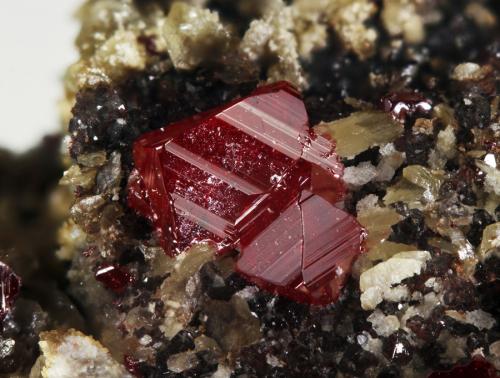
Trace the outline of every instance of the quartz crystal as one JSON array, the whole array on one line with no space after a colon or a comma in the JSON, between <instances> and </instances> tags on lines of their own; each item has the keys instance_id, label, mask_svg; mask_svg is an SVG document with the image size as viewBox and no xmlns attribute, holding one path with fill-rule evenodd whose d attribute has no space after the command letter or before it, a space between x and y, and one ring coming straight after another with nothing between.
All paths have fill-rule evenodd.
<instances>
[{"instance_id":1,"label":"quartz crystal","mask_svg":"<svg viewBox=\"0 0 500 378\"><path fill-rule=\"evenodd\" d=\"M0 263L0 321L2 321L7 313L11 310L15 300L19 294L21 283L21 279L14 273L10 267L1 262Z\"/></svg>"},{"instance_id":2,"label":"quartz crystal","mask_svg":"<svg viewBox=\"0 0 500 378\"><path fill-rule=\"evenodd\" d=\"M301 301L322 304L329 303L337 297L353 260L361 252L364 231L354 218L335 206L344 197L345 191L342 179L343 167L336 156L334 142L309 130L305 107L296 90L285 81L256 89L250 96L144 135L135 143L133 153L136 168L131 176L129 184L129 205L152 222L167 254L174 256L195 243L204 242L214 243L219 254L237 248L242 252L236 268L245 276L260 286Z\"/></svg>"}]
</instances>

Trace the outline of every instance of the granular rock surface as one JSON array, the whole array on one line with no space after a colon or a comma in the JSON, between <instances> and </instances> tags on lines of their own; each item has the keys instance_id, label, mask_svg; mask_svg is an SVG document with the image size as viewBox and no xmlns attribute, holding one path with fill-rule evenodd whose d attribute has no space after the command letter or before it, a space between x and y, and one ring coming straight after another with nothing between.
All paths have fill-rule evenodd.
<instances>
[{"instance_id":1,"label":"granular rock surface","mask_svg":"<svg viewBox=\"0 0 500 378\"><path fill-rule=\"evenodd\" d=\"M69 266L67 292L77 303L90 333L135 377L411 377L443 376L454 371L481 371L484 376L495 376L500 368L500 315L498 307L500 262L500 6L496 1L428 1L310 0L228 1L224 0L144 1L87 0L80 12L82 27L77 43L82 58L69 68L65 81L68 130L66 159L71 161L61 182L72 195L70 215L61 228L57 256ZM151 223L127 205L127 188L134 170L133 143L140 135L249 95L256 87L284 80L300 89L313 132L335 141L336 152L345 168L343 178L348 193L340 205L367 230L366 251L355 261L349 278L337 301L327 306L307 306L257 288L236 272L237 249L219 257L209 244L197 244L174 257L167 256Z\"/></svg>"}]
</instances>

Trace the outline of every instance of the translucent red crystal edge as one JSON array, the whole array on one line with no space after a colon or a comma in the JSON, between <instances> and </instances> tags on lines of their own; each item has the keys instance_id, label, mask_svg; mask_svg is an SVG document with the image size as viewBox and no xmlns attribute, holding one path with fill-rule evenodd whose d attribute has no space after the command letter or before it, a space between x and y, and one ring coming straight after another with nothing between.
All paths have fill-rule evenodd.
<instances>
[{"instance_id":1,"label":"translucent red crystal edge","mask_svg":"<svg viewBox=\"0 0 500 378\"><path fill-rule=\"evenodd\" d=\"M226 105L172 124L168 127L145 134L138 139L134 145L134 160L138 171L132 172L129 189L129 205L153 223L167 254L174 255L182 251L174 245L164 225L169 224L174 236L176 231L175 220L172 215L175 211L170 207L175 201L171 198L161 179L162 172L158 168L161 151L163 146L184 131L188 131L196 127L196 123L204 122L205 117L211 117L228 118L240 125L242 121L258 124L260 119L249 119L247 115L260 106L267 107L269 112L269 105L259 97L249 105L252 110L248 111L245 106L236 105L261 94L267 94L282 91L298 98L298 92L289 84L285 82L281 82L257 89L255 93L242 99L233 101ZM327 197L333 203L340 201L345 194L345 188L340 178L343 172L343 167L335 153L333 143L324 138L311 133L307 125L307 116L303 102L293 104L297 109L293 110L297 116L293 119L289 114L284 118L297 123L292 128L297 136L286 143L297 144L297 156L302 157L308 162L313 161L312 170L309 181L313 191ZM219 253L229 251L227 239L210 238L218 244ZM280 148L281 143L277 143L273 140L268 144L275 148ZM212 217L212 223L217 224L217 218ZM210 237L196 241L209 241ZM153 185L156 190L147 190ZM275 106L278 100L272 99ZM238 115L246 119L237 119ZM272 98L266 98L270 103ZM262 135L262 130L256 134ZM288 135L286 131L281 136ZM274 112L273 116L280 117ZM324 190L328 187L333 190ZM151 163L151 159L157 163Z\"/></svg>"},{"instance_id":2,"label":"translucent red crystal edge","mask_svg":"<svg viewBox=\"0 0 500 378\"><path fill-rule=\"evenodd\" d=\"M102 265L97 268L95 275L96 280L100 282L107 288L118 294L123 293L130 283L134 280L132 275L128 271L125 267L111 264Z\"/></svg>"},{"instance_id":3,"label":"translucent red crystal edge","mask_svg":"<svg viewBox=\"0 0 500 378\"><path fill-rule=\"evenodd\" d=\"M138 378L142 378L144 375L140 372L140 368L141 362L130 355L124 355L123 362L124 365L128 372L132 374L134 377Z\"/></svg>"},{"instance_id":4,"label":"translucent red crystal edge","mask_svg":"<svg viewBox=\"0 0 500 378\"><path fill-rule=\"evenodd\" d=\"M22 283L21 278L17 275L14 272L9 266L0 261L0 323L4 319L8 312L10 312L13 305L19 294Z\"/></svg>"},{"instance_id":5,"label":"translucent red crystal edge","mask_svg":"<svg viewBox=\"0 0 500 378\"><path fill-rule=\"evenodd\" d=\"M354 217L330 204L322 198L309 192L304 192L298 202L285 210L276 221L277 226L273 227L274 223L260 233L254 241L247 246L243 246L236 267L237 271L251 282L266 290L289 298L295 301L317 305L326 305L336 300L348 277L354 259L363 252L366 233ZM329 217L338 219L337 228L327 221ZM267 253L271 248L277 258L269 257ZM337 235L335 239L330 236Z\"/></svg>"},{"instance_id":6,"label":"translucent red crystal edge","mask_svg":"<svg viewBox=\"0 0 500 378\"><path fill-rule=\"evenodd\" d=\"M222 122L243 131L251 137L295 158L299 166L290 166L293 185L287 183L281 187L297 187L298 191L279 194L275 189L269 193L277 193L278 197L268 203L266 213L254 213L252 221L245 226L246 234L228 234L217 236L197 231L202 236L208 235L206 240L191 239L191 243L197 241L213 241L221 253L238 245L241 251L236 270L263 289L286 296L297 301L323 305L333 302L337 297L348 276L353 261L363 250L364 230L352 216L333 206L345 196L345 188L341 179L343 167L334 151L334 142L311 133L307 125L307 117L303 103L284 99L280 104L283 94L260 99L261 95L283 91L299 99L299 93L288 83L282 82L259 88L249 96L150 133L144 135L134 144L134 157L137 169L132 173L129 184L129 205L154 224L167 254L174 255L175 251L167 241L167 233L178 232L174 218L174 200L180 203L184 200L177 195L171 196L164 183L161 153L170 141L194 130L198 127L206 127L208 121L214 123L214 127ZM261 253L262 262L252 261L249 257L260 254L250 249L260 242L264 250L271 251L277 240L270 239L263 243L282 214L295 208L295 237L299 247L294 249L297 256L292 256L288 250L279 251L281 255L288 254L294 266L285 266L285 271L277 269L278 276L292 274L291 281L284 284L258 273L263 269L262 261L268 261ZM313 212L304 217L303 207L319 201L326 210L324 214L335 213L336 220L315 216ZM320 239L323 244L314 241L315 237L305 237L314 234L316 228L324 226L325 222L330 225L330 233L337 231L337 239L345 244L337 243L325 232ZM191 203L187 215L192 211L203 213L207 211ZM195 224L203 224L206 229L210 229L211 224L195 217ZM195 156L191 158L183 151L181 156L199 166ZM306 175L303 182L299 161L304 161ZM335 227L340 219L346 221L349 226ZM217 222L217 217L212 213L207 219ZM312 219L315 226L304 228ZM261 122L272 122L266 127L258 124ZM264 218L255 218L256 214L265 214ZM299 201L299 197L307 192L306 198ZM204 163L210 173L217 167L211 168ZM297 109L288 109L292 102ZM316 214L321 214L323 209L317 209ZM308 188L314 193L301 191ZM297 135L292 140L289 135ZM277 136L285 139L275 140ZM249 184L242 183L244 188ZM303 253L306 245L307 253Z\"/></svg>"}]
</instances>

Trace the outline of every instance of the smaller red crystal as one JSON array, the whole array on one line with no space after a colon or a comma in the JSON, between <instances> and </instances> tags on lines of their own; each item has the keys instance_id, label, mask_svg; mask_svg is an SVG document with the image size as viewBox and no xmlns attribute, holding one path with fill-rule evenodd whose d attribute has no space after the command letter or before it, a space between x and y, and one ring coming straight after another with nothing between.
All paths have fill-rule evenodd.
<instances>
[{"instance_id":1,"label":"smaller red crystal","mask_svg":"<svg viewBox=\"0 0 500 378\"><path fill-rule=\"evenodd\" d=\"M116 265L104 265L97 268L95 275L96 280L100 282L107 288L118 294L123 293L130 283L133 282L133 276L128 272L126 268Z\"/></svg>"},{"instance_id":2,"label":"smaller red crystal","mask_svg":"<svg viewBox=\"0 0 500 378\"><path fill-rule=\"evenodd\" d=\"M7 313L11 310L14 303L19 294L21 286L21 281L20 277L15 274L11 268L2 262L0 262L0 322L4 319Z\"/></svg>"},{"instance_id":3,"label":"smaller red crystal","mask_svg":"<svg viewBox=\"0 0 500 378\"><path fill-rule=\"evenodd\" d=\"M251 95L210 111L144 135L135 142L133 152L135 168L129 179L129 205L151 221L167 254L173 256L197 242L212 242L220 254L236 248L241 252L237 265L238 271L259 286L303 302L318 304L328 304L335 300L349 272L352 262L362 250L364 231L354 218L335 206L346 195L342 180L343 168L336 154L333 142L311 132L305 107L297 91L289 83L282 82L259 88Z\"/></svg>"},{"instance_id":4,"label":"smaller red crystal","mask_svg":"<svg viewBox=\"0 0 500 378\"><path fill-rule=\"evenodd\" d=\"M439 371L431 373L428 378L499 378L500 374L498 374L496 369L493 365L483 358L479 357L475 357L468 365L463 365L457 366L447 371Z\"/></svg>"},{"instance_id":5,"label":"smaller red crystal","mask_svg":"<svg viewBox=\"0 0 500 378\"><path fill-rule=\"evenodd\" d=\"M392 114L393 118L400 121L404 121L406 117L415 114L427 114L432 108L432 103L421 94L416 92L394 92L384 96L381 100L381 105L384 111Z\"/></svg>"},{"instance_id":6,"label":"smaller red crystal","mask_svg":"<svg viewBox=\"0 0 500 378\"><path fill-rule=\"evenodd\" d=\"M140 368L141 362L133 357L129 355L125 355L124 358L124 365L128 372L130 372L134 377L138 378L142 378L143 374L141 373Z\"/></svg>"}]
</instances>

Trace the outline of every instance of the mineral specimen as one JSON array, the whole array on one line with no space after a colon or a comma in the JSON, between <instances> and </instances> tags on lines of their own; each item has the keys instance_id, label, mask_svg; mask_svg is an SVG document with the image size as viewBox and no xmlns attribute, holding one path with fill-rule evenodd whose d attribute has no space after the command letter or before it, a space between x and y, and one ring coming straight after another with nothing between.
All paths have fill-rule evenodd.
<instances>
[{"instance_id":1,"label":"mineral specimen","mask_svg":"<svg viewBox=\"0 0 500 378\"><path fill-rule=\"evenodd\" d=\"M14 273L10 267L1 262L0 263L0 320L1 322L9 311L10 311L13 304L19 293L21 284L21 279Z\"/></svg>"},{"instance_id":2,"label":"mineral specimen","mask_svg":"<svg viewBox=\"0 0 500 378\"><path fill-rule=\"evenodd\" d=\"M87 330L137 377L426 377L431 373L479 376L479 371L457 371L480 356L500 370L499 245L500 59L498 1L332 0L88 0L79 13L84 25L78 41L80 59L66 75L65 124L71 123L65 142L73 161L63 181L73 193L71 218L61 230L59 256L72 261L67 280L60 280L85 316ZM323 291L337 291L336 275L317 278L330 269L321 252L310 259L326 235L340 243L339 236L353 221L306 183L294 194L283 189L273 215L246 224L256 226L246 241L222 228L224 239L190 246L192 236L209 241L213 234L197 223L176 223L163 235L153 230L170 224L138 216L156 213L179 220L174 200L171 213L152 206L151 188L159 183L172 184L164 171L144 191L143 212L127 207L127 184L146 177L137 167L132 146L138 136L166 127L156 135L171 132L179 120L215 108L210 120L201 113L189 132L182 130L171 141L207 163L198 173L217 166L221 170L207 174L213 185L200 186L191 164L164 149L155 163L144 150L151 173L168 157L167 168L189 167L177 177L193 179L192 192L176 192L184 200L186 194L214 220L223 209L230 215L247 208L230 196L241 189L216 183L214 173L259 187L256 198L273 192L284 178L269 179L274 173L307 172L309 160L269 153L277 148L244 131L239 141L232 125L220 125L221 136L198 123L223 124L217 116L230 110L216 106L244 98L229 105L239 109L258 82L271 83L284 79L301 90L313 132L335 140L335 153L346 167L341 179L348 189L343 205L368 231L367 252L358 258L337 303L317 309L290 299L321 301ZM25 271L43 273L49 268L39 245L47 245L45 196L38 195L39 179L25 186L26 179L49 175L46 169L25 169L0 154L0 259L23 278L23 292L3 321L5 331L0 337L0 374L25 375L39 353L36 346L40 331L60 328L51 317L67 317L67 311L43 312L44 306L25 305L25 296L34 297ZM95 279L97 268L119 265L135 279L118 293ZM102 366L69 353L56 360L74 376L80 370L90 377L104 376L101 368L90 371L84 367ZM345 221L345 226L326 223L337 215ZM44 349L38 365L53 360ZM292 119L299 106L284 106ZM168 244L170 255L183 251L173 258L164 253L161 244ZM19 196L19 188L27 186L31 194ZM329 184L321 194L336 194ZM278 147L289 145L276 137ZM192 146L183 140L192 135ZM85 340L73 338L80 346Z\"/></svg>"},{"instance_id":3,"label":"mineral specimen","mask_svg":"<svg viewBox=\"0 0 500 378\"><path fill-rule=\"evenodd\" d=\"M61 330L41 333L39 345L43 356L38 360L33 369L30 376L46 378L53 377L69 378L70 377L115 377L132 378L132 376L126 372L124 367L113 359L107 349L91 337L85 335L80 332L73 329Z\"/></svg>"},{"instance_id":4,"label":"mineral specimen","mask_svg":"<svg viewBox=\"0 0 500 378\"><path fill-rule=\"evenodd\" d=\"M102 283L105 287L117 293L121 293L125 290L129 283L133 282L133 277L127 271L125 268L115 265L108 265L99 267L95 275L96 279Z\"/></svg>"},{"instance_id":5,"label":"mineral specimen","mask_svg":"<svg viewBox=\"0 0 500 378\"><path fill-rule=\"evenodd\" d=\"M294 88L285 81L257 89L251 96L145 135L136 142L134 148L135 171L131 178L129 190L129 204L154 225L168 254L172 256L183 251L192 244L206 241L215 242L219 255L236 246L242 252L237 267L240 272L258 285L300 301L318 304L330 303L337 297L350 269L353 259L361 252L364 232L355 219L333 205L343 198L345 190L341 178L343 168L337 158L333 143L327 139L310 132L305 107Z\"/></svg>"}]
</instances>

